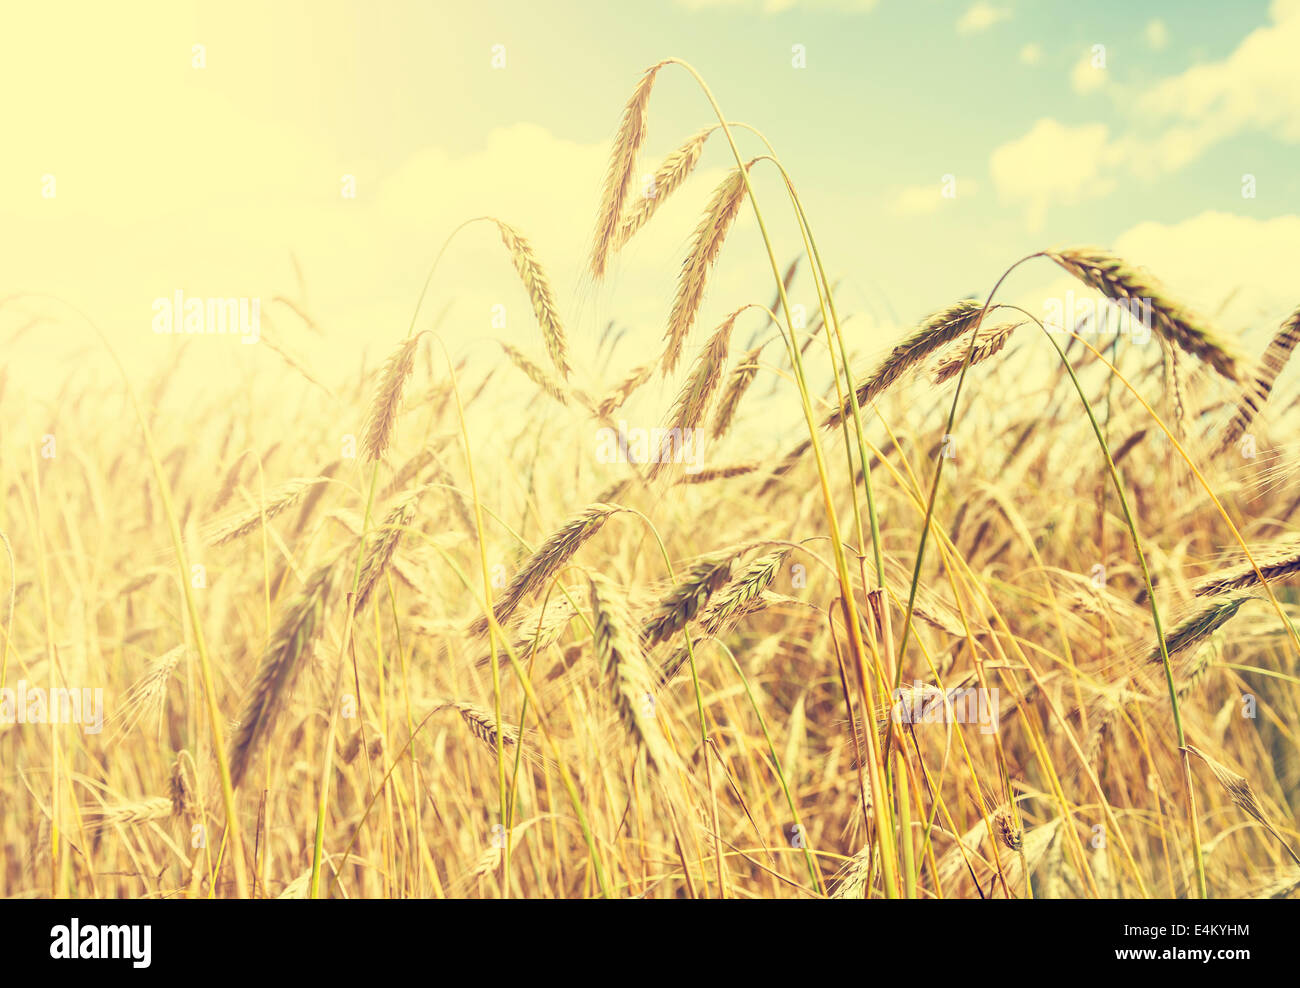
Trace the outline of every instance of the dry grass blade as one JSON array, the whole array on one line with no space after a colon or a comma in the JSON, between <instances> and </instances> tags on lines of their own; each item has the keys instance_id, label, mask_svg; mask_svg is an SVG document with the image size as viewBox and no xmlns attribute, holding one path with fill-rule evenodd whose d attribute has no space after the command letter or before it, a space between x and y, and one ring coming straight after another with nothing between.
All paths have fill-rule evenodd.
<instances>
[{"instance_id":1,"label":"dry grass blade","mask_svg":"<svg viewBox=\"0 0 1300 988\"><path fill-rule=\"evenodd\" d=\"M1134 319L1149 315L1152 327L1161 337L1214 368L1216 372L1231 381L1241 382L1247 363L1233 344L1223 337L1204 320L1171 298L1159 282L1116 256L1098 248L1084 247L1044 252L1046 256L1072 275L1114 301L1125 304Z\"/></svg>"},{"instance_id":2,"label":"dry grass blade","mask_svg":"<svg viewBox=\"0 0 1300 988\"><path fill-rule=\"evenodd\" d=\"M704 214L696 228L690 250L683 263L665 337L667 344L663 359L664 374L672 373L678 363L684 342L692 327L702 301L709 271L719 255L723 242L743 203L746 191L745 174L752 162L734 169L716 189Z\"/></svg>"},{"instance_id":3,"label":"dry grass blade","mask_svg":"<svg viewBox=\"0 0 1300 988\"><path fill-rule=\"evenodd\" d=\"M389 357L370 405L364 430L362 448L367 460L374 461L381 459L391 443L392 435L402 398L405 382L413 371L416 351L422 333L416 333L404 339Z\"/></svg>"},{"instance_id":4,"label":"dry grass blade","mask_svg":"<svg viewBox=\"0 0 1300 988\"><path fill-rule=\"evenodd\" d=\"M658 72L665 63L661 61L646 70L625 106L604 180L590 264L591 275L596 279L604 278L609 254L615 243L620 224L620 213L626 199L636 165L637 155L645 139L648 101Z\"/></svg>"},{"instance_id":5,"label":"dry grass blade","mask_svg":"<svg viewBox=\"0 0 1300 988\"><path fill-rule=\"evenodd\" d=\"M322 618L337 567L337 561L331 561L317 568L306 585L289 604L264 652L238 719L238 725L230 740L228 756L232 785L238 787L259 745L267 738L295 680L306 659Z\"/></svg>"},{"instance_id":6,"label":"dry grass blade","mask_svg":"<svg viewBox=\"0 0 1300 988\"><path fill-rule=\"evenodd\" d=\"M550 281L537 259L528 241L508 224L495 220L502 238L532 304L550 359L562 379L567 380L571 371L567 358L567 341Z\"/></svg>"},{"instance_id":7,"label":"dry grass blade","mask_svg":"<svg viewBox=\"0 0 1300 988\"><path fill-rule=\"evenodd\" d=\"M1219 455L1237 442L1267 401L1277 377L1285 366L1292 352L1300 342L1300 306L1283 323L1262 356L1257 375L1241 396L1237 410L1225 429L1217 451Z\"/></svg>"},{"instance_id":8,"label":"dry grass blade","mask_svg":"<svg viewBox=\"0 0 1300 988\"><path fill-rule=\"evenodd\" d=\"M584 544L598 532L609 517L623 509L615 505L596 503L579 512L556 531L530 556L509 584L493 609L497 623L504 623L526 597L540 589L550 577L560 570ZM471 634L480 635L488 631L489 621L484 617L475 621L470 628Z\"/></svg>"},{"instance_id":9,"label":"dry grass blade","mask_svg":"<svg viewBox=\"0 0 1300 988\"><path fill-rule=\"evenodd\" d=\"M624 209L623 220L617 236L616 249L621 249L640 228L646 224L666 198L684 183L697 165L708 137L717 128L707 127L692 135L682 146L670 153L654 174L651 185L639 195L630 196Z\"/></svg>"},{"instance_id":10,"label":"dry grass blade","mask_svg":"<svg viewBox=\"0 0 1300 988\"><path fill-rule=\"evenodd\" d=\"M1300 536L1293 536L1251 552L1258 564L1259 572L1268 581L1300 573ZM1247 561L1216 571L1197 583L1193 589L1196 596L1215 595L1226 591L1244 589L1259 584L1259 576L1252 565Z\"/></svg>"}]
</instances>

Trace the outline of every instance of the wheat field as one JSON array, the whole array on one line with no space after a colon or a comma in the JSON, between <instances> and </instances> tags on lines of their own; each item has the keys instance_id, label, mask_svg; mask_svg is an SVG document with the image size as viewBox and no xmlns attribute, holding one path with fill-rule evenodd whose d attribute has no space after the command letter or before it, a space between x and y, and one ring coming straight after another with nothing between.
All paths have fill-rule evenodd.
<instances>
[{"instance_id":1,"label":"wheat field","mask_svg":"<svg viewBox=\"0 0 1300 988\"><path fill-rule=\"evenodd\" d=\"M1084 245L1050 246L1002 265L1064 271L1092 316L1055 327L995 285L977 299L934 298L933 313L890 340L865 340L837 301L834 258L822 258L797 185L761 132L731 123L690 65L667 58L630 85L594 208L585 278L602 285L664 202L691 183L706 146L729 163L693 230L678 230L685 253L655 351L576 345L543 248L507 216L472 219L446 238L446 253L470 236L491 237L531 306L531 348L504 343L488 367L458 358L453 327L434 317L445 282L411 287L412 324L372 328L386 358L322 380L285 349L262 373L295 384L250 415L237 394L215 395L185 418L160 412L174 383L166 372L145 379L102 344L103 386L66 388L44 434L4 436L0 623L0 894L6 897L1067 898L1288 897L1300 890L1300 545L1295 541L1297 396L1286 362L1300 337L1299 308L1257 354L1174 295L1135 259ZM698 316L742 215L768 260L716 326ZM670 72L697 84L709 117L655 121L687 137L663 162L644 161L655 85ZM1118 306L1149 331L1143 346L1097 332L1095 323ZM56 716L59 689L76 690L82 722ZM776 242L765 219L794 215L799 237ZM794 294L812 302L806 323L791 315Z\"/></svg>"}]
</instances>

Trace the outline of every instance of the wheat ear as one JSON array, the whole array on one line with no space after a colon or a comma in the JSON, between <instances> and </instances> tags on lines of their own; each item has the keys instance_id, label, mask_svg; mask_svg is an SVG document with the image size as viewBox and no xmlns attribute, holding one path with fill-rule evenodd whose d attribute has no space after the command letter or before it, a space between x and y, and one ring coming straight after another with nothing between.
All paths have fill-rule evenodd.
<instances>
[{"instance_id":1,"label":"wheat ear","mask_svg":"<svg viewBox=\"0 0 1300 988\"><path fill-rule=\"evenodd\" d=\"M861 409L878 397L898 380L906 371L942 347L961 337L976 324L984 307L982 302L972 299L964 299L936 313L924 321L919 328L897 345L857 389L857 404ZM852 404L847 398L838 410L825 420L823 427L836 426L852 414Z\"/></svg>"},{"instance_id":2,"label":"wheat ear","mask_svg":"<svg viewBox=\"0 0 1300 988\"><path fill-rule=\"evenodd\" d=\"M1205 763L1233 802L1237 806L1262 825L1269 834L1280 843L1288 854L1299 865L1300 858L1269 820L1249 782L1245 777L1233 771L1193 745L1186 745L1183 750L1196 756Z\"/></svg>"},{"instance_id":3,"label":"wheat ear","mask_svg":"<svg viewBox=\"0 0 1300 988\"><path fill-rule=\"evenodd\" d=\"M616 249L621 249L639 229L647 223L667 197L684 183L698 163L707 139L717 127L707 127L694 134L680 147L669 154L654 174L650 187L641 194L630 196L624 209L623 220L617 235Z\"/></svg>"},{"instance_id":4,"label":"wheat ear","mask_svg":"<svg viewBox=\"0 0 1300 988\"><path fill-rule=\"evenodd\" d=\"M516 348L504 342L499 342L500 346L512 364L543 390L547 394L562 405L568 402L563 388L549 374Z\"/></svg>"},{"instance_id":5,"label":"wheat ear","mask_svg":"<svg viewBox=\"0 0 1300 988\"><path fill-rule=\"evenodd\" d=\"M312 478L296 478L279 485L266 492L265 499L262 504L214 522L205 529L204 540L211 546L219 546L235 540L255 530L264 519L269 520L301 501L304 496L317 485L326 483L328 478L320 476Z\"/></svg>"},{"instance_id":6,"label":"wheat ear","mask_svg":"<svg viewBox=\"0 0 1300 988\"><path fill-rule=\"evenodd\" d=\"M596 503L582 510L549 536L521 567L492 609L498 623L504 623L526 597L540 589L550 577L560 570L579 549L599 531L609 517L623 509L615 505ZM489 621L484 617L475 621L470 628L471 634L480 635L488 630Z\"/></svg>"},{"instance_id":7,"label":"wheat ear","mask_svg":"<svg viewBox=\"0 0 1300 988\"><path fill-rule=\"evenodd\" d=\"M1249 595L1243 594L1217 600L1185 620L1164 636L1167 654L1171 659L1177 654L1205 640L1234 616L1244 603L1253 598ZM1158 663L1163 661L1158 642L1147 655L1148 663Z\"/></svg>"},{"instance_id":8,"label":"wheat ear","mask_svg":"<svg viewBox=\"0 0 1300 988\"><path fill-rule=\"evenodd\" d=\"M972 366L989 359L998 353L1005 347L1014 331L1025 323L1015 322L980 329L970 345L969 365ZM942 384L957 376L966 360L967 344L951 348L950 352L943 354L936 360L933 370L933 379L936 384Z\"/></svg>"},{"instance_id":9,"label":"wheat ear","mask_svg":"<svg viewBox=\"0 0 1300 988\"><path fill-rule=\"evenodd\" d=\"M716 591L729 580L737 553L736 549L728 549L705 557L692 564L682 578L658 604L642 628L642 639L646 647L651 647L672 637L694 619Z\"/></svg>"},{"instance_id":10,"label":"wheat ear","mask_svg":"<svg viewBox=\"0 0 1300 988\"><path fill-rule=\"evenodd\" d=\"M1251 554L1255 556L1261 574L1268 580L1300 573L1300 537L1293 536L1259 549ZM1259 584L1259 575L1248 561L1212 573L1196 584L1193 591L1196 596L1215 595L1226 591L1243 589Z\"/></svg>"},{"instance_id":11,"label":"wheat ear","mask_svg":"<svg viewBox=\"0 0 1300 988\"><path fill-rule=\"evenodd\" d=\"M721 380L729 351L731 335L737 318L749 306L744 306L729 315L712 335L700 353L669 414L667 433L664 444L671 442L674 435L680 437L699 428L711 400ZM648 469L648 479L653 480L666 468L671 457L665 457L661 448Z\"/></svg>"},{"instance_id":12,"label":"wheat ear","mask_svg":"<svg viewBox=\"0 0 1300 988\"><path fill-rule=\"evenodd\" d=\"M594 573L590 578L590 601L597 659L604 676L611 687L614 709L625 730L646 752L651 762L662 772L672 766L671 753L655 716L650 677L644 654L637 640L636 630L620 594L606 578Z\"/></svg>"},{"instance_id":13,"label":"wheat ear","mask_svg":"<svg viewBox=\"0 0 1300 988\"><path fill-rule=\"evenodd\" d=\"M1162 285L1148 274L1130 265L1116 256L1098 248L1082 247L1044 252L1046 256L1076 278L1113 300L1130 304L1130 310L1139 303L1150 309L1152 327L1158 334L1190 355L1212 366L1220 375L1234 382L1241 382L1246 361L1233 344L1223 337L1204 320L1170 297Z\"/></svg>"},{"instance_id":14,"label":"wheat ear","mask_svg":"<svg viewBox=\"0 0 1300 988\"><path fill-rule=\"evenodd\" d=\"M730 373L714 414L710 435L715 439L721 438L730 429L740 403L756 376L759 368L758 360L765 343L752 348L738 358Z\"/></svg>"},{"instance_id":15,"label":"wheat ear","mask_svg":"<svg viewBox=\"0 0 1300 988\"><path fill-rule=\"evenodd\" d=\"M665 337L667 343L663 359L664 374L672 373L678 363L684 342L692 327L702 301L708 274L719 254L726 236L740 209L746 195L746 173L752 162L734 169L716 189L704 214L696 228L691 248L683 263Z\"/></svg>"},{"instance_id":16,"label":"wheat ear","mask_svg":"<svg viewBox=\"0 0 1300 988\"><path fill-rule=\"evenodd\" d=\"M264 652L238 719L238 725L229 742L229 762L232 786L238 787L259 745L268 737L316 635L333 582L337 563L333 561L318 567L305 586L289 604Z\"/></svg>"},{"instance_id":17,"label":"wheat ear","mask_svg":"<svg viewBox=\"0 0 1300 988\"><path fill-rule=\"evenodd\" d=\"M423 333L416 333L406 337L389 357L370 405L363 435L362 447L367 460L374 461L381 459L389 447L399 409L406 380L413 371L416 351L419 340Z\"/></svg>"},{"instance_id":18,"label":"wheat ear","mask_svg":"<svg viewBox=\"0 0 1300 988\"><path fill-rule=\"evenodd\" d=\"M625 106L606 173L590 262L590 270L593 278L600 279L604 277L610 252L616 240L620 224L620 216L634 172L638 153L645 139L649 98L658 72L666 62L660 61L645 71Z\"/></svg>"},{"instance_id":19,"label":"wheat ear","mask_svg":"<svg viewBox=\"0 0 1300 988\"><path fill-rule=\"evenodd\" d=\"M571 371L567 358L566 336L550 281L537 259L528 241L514 229L500 220L496 220L503 242L510 254L517 272L531 301L551 361L562 379L567 380Z\"/></svg>"},{"instance_id":20,"label":"wheat ear","mask_svg":"<svg viewBox=\"0 0 1300 988\"><path fill-rule=\"evenodd\" d=\"M1298 307L1283 324L1266 349L1261 359L1258 373L1242 394L1237 410L1225 429L1216 453L1220 454L1237 442L1267 401L1277 377L1285 366L1292 352L1300 342L1300 307Z\"/></svg>"},{"instance_id":21,"label":"wheat ear","mask_svg":"<svg viewBox=\"0 0 1300 988\"><path fill-rule=\"evenodd\" d=\"M373 539L363 561L357 592L353 606L358 612L362 608L380 579L389 566L402 536L415 519L420 499L428 488L427 484L412 491L395 504L376 532L371 533Z\"/></svg>"}]
</instances>

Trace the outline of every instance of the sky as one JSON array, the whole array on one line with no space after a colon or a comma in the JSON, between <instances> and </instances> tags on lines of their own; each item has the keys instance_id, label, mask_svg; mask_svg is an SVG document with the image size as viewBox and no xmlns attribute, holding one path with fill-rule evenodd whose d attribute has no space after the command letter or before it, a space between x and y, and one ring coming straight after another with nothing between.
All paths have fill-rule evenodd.
<instances>
[{"instance_id":1,"label":"sky","mask_svg":"<svg viewBox=\"0 0 1300 988\"><path fill-rule=\"evenodd\" d=\"M661 3L531 2L234 2L5 4L0 26L0 340L37 319L9 356L34 381L102 360L85 320L93 320L139 375L173 358L179 341L152 331L153 305L180 290L190 297L259 298L265 332L326 380L364 353L372 364L390 351L412 322L439 329L455 353L484 356L502 338L541 359L541 342L507 256L488 225L469 226L452 240L418 315L415 303L435 255L462 220L493 214L525 234L554 280L581 379L606 382L658 351L678 269L702 207L731 162L725 142L712 137L698 169L595 286L583 273L605 165L622 106L644 68L671 54L695 66L730 120L757 126L771 142L799 192L859 353L882 351L919 318L964 295L984 295L1015 260L1043 247L1098 243L1159 274L1173 291L1262 347L1262 339L1300 299L1300 0L1193 3L864 0L667 0ZM699 322L715 323L743 302L770 300L770 269L748 210L724 246ZM691 75L673 65L655 83L640 170L646 173L713 114ZM264 347L204 339L201 384L283 363ZM771 165L759 165L753 177L783 265L799 250L788 201ZM1060 276L1044 262L1007 285L1009 296L1040 297ZM609 368L595 360L598 334L611 319L628 331ZM276 296L294 300L325 332L311 334ZM807 278L795 282L794 298L814 303ZM741 133L742 152L758 154L758 139Z\"/></svg>"}]
</instances>

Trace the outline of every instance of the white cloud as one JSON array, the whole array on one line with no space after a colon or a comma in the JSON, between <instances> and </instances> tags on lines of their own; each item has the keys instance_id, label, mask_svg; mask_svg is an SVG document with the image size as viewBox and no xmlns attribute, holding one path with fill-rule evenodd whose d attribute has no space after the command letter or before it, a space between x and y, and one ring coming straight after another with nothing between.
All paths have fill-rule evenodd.
<instances>
[{"instance_id":1,"label":"white cloud","mask_svg":"<svg viewBox=\"0 0 1300 988\"><path fill-rule=\"evenodd\" d=\"M1209 210L1176 223L1143 222L1122 234L1112 243L1116 253L1133 263L1144 266L1161 279L1175 296L1230 331L1245 327L1263 334L1271 333L1296 304L1295 270L1300 233L1300 215L1261 219ZM1252 339L1252 349L1263 347L1263 335Z\"/></svg>"},{"instance_id":2,"label":"white cloud","mask_svg":"<svg viewBox=\"0 0 1300 988\"><path fill-rule=\"evenodd\" d=\"M951 183L952 193L949 197L944 195L946 184L940 181L903 187L894 194L889 203L889 210L898 216L916 216L932 214L948 203L972 194L977 190L978 186L974 179L958 178Z\"/></svg>"},{"instance_id":3,"label":"white cloud","mask_svg":"<svg viewBox=\"0 0 1300 988\"><path fill-rule=\"evenodd\" d=\"M1163 20L1156 18L1147 23L1145 30L1145 37L1148 44L1153 50L1163 50L1168 44L1168 29Z\"/></svg>"},{"instance_id":4,"label":"white cloud","mask_svg":"<svg viewBox=\"0 0 1300 988\"><path fill-rule=\"evenodd\" d=\"M1041 62L1044 53L1041 45L1036 42L1030 42L1023 46L1019 53L1019 60L1026 65L1035 66Z\"/></svg>"},{"instance_id":5,"label":"white cloud","mask_svg":"<svg viewBox=\"0 0 1300 988\"><path fill-rule=\"evenodd\" d=\"M1300 142L1300 72L1297 68L1297 54L1300 50L1300 1L1275 2L1272 9L1273 24L1254 30L1224 59L1199 65L1161 82L1138 99L1138 112L1144 116L1181 122L1184 131L1179 142L1189 149L1186 156L1173 156L1173 160L1185 162L1213 144L1247 130L1262 130L1290 143Z\"/></svg>"},{"instance_id":6,"label":"white cloud","mask_svg":"<svg viewBox=\"0 0 1300 988\"><path fill-rule=\"evenodd\" d=\"M1002 203L1026 207L1027 222L1031 231L1041 230L1049 207L1074 204L1106 193L1115 183L1103 173L1114 161L1115 154L1106 125L1096 124L1070 127L1046 117L1038 121L1028 133L995 149L990 158L990 173Z\"/></svg>"},{"instance_id":7,"label":"white cloud","mask_svg":"<svg viewBox=\"0 0 1300 988\"><path fill-rule=\"evenodd\" d=\"M1140 179L1153 180L1185 168L1210 148L1241 133L1258 132L1285 143L1300 143L1300 76L1296 54L1300 49L1300 0L1275 0L1271 8L1272 23L1254 30L1224 59L1197 65L1131 97L1132 130L1110 137L1110 128L1099 123L1068 128L1051 120L1039 121L1029 133L996 149L989 164L1002 201L1026 203L1031 224L1041 223L1049 204L1068 203L1103 194L1113 185L1115 169L1123 167ZM1071 71L1074 90L1089 93L1106 83L1105 50L1092 47Z\"/></svg>"},{"instance_id":8,"label":"white cloud","mask_svg":"<svg viewBox=\"0 0 1300 988\"><path fill-rule=\"evenodd\" d=\"M1106 51L1104 45L1092 45L1074 66L1071 72L1071 83L1074 90L1079 93L1084 94L1095 91L1103 86L1107 79Z\"/></svg>"},{"instance_id":9,"label":"white cloud","mask_svg":"<svg viewBox=\"0 0 1300 988\"><path fill-rule=\"evenodd\" d=\"M957 22L956 27L959 34L974 33L986 30L999 22L1010 18L1011 14L1009 9L996 7L984 0L979 0L970 6Z\"/></svg>"}]
</instances>

